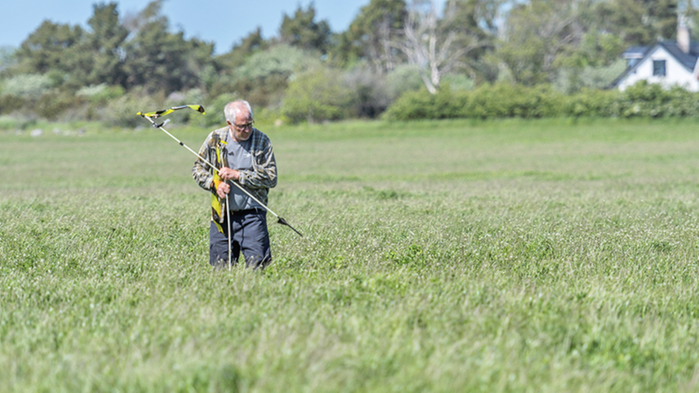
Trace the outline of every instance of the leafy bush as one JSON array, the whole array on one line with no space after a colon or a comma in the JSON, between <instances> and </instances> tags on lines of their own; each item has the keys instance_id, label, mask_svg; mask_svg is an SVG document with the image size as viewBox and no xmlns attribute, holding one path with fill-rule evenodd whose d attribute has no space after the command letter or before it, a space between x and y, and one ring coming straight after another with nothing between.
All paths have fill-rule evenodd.
<instances>
[{"instance_id":1,"label":"leafy bush","mask_svg":"<svg viewBox=\"0 0 699 393\"><path fill-rule=\"evenodd\" d=\"M243 65L237 68L234 74L236 79L259 80L274 75L279 75L287 77L298 70L319 64L319 61L309 56L309 54L300 49L285 45L277 45L266 51L253 54Z\"/></svg>"},{"instance_id":2,"label":"leafy bush","mask_svg":"<svg viewBox=\"0 0 699 393\"><path fill-rule=\"evenodd\" d=\"M665 117L677 117L698 116L699 112L698 93L690 92L680 87L676 86L666 89L657 84L650 84L645 81L641 81L625 90L614 103L612 109L612 115L628 118L633 117L652 117L656 118Z\"/></svg>"},{"instance_id":3,"label":"leafy bush","mask_svg":"<svg viewBox=\"0 0 699 393\"><path fill-rule=\"evenodd\" d=\"M108 126L131 127L136 127L147 124L144 119L136 115L137 112L161 109L163 105L164 99L160 97L146 94L139 89L136 89L129 93L109 102L104 110L100 111L98 119L104 121Z\"/></svg>"},{"instance_id":4,"label":"leafy bush","mask_svg":"<svg viewBox=\"0 0 699 393\"><path fill-rule=\"evenodd\" d=\"M562 115L572 117L607 117L616 115L620 93L618 90L591 90L585 89L572 96L567 96L563 106Z\"/></svg>"},{"instance_id":5,"label":"leafy bush","mask_svg":"<svg viewBox=\"0 0 699 393\"><path fill-rule=\"evenodd\" d=\"M5 114L10 113L23 107L25 103L25 99L12 95L0 95L0 114Z\"/></svg>"},{"instance_id":6,"label":"leafy bush","mask_svg":"<svg viewBox=\"0 0 699 393\"><path fill-rule=\"evenodd\" d=\"M484 85L471 92L459 91L454 93L447 87L443 88L435 95L431 95L424 91L406 93L393 103L383 115L385 119L399 120L454 118L476 118L480 119L499 118L582 117L676 117L699 116L699 93L690 92L680 87L664 88L660 85L640 82L622 92L615 90L583 90L573 95L563 95L547 85L528 87L504 83L493 85Z\"/></svg>"},{"instance_id":7,"label":"leafy bush","mask_svg":"<svg viewBox=\"0 0 699 393\"><path fill-rule=\"evenodd\" d=\"M277 45L267 50L256 53L247 58L244 64L234 69L230 74L212 82L212 87L208 94L215 96L236 92L247 99L254 106L277 106L281 103L285 90L288 86L289 78L295 73L310 69L320 65L319 54L284 45Z\"/></svg>"},{"instance_id":8,"label":"leafy bush","mask_svg":"<svg viewBox=\"0 0 699 393\"><path fill-rule=\"evenodd\" d=\"M404 93L399 99L394 102L382 116L384 118L394 120L406 120L429 119L437 118L435 114L436 99L437 95L432 95L424 88L421 90Z\"/></svg>"},{"instance_id":9,"label":"leafy bush","mask_svg":"<svg viewBox=\"0 0 699 393\"><path fill-rule=\"evenodd\" d=\"M555 83L555 89L567 94L572 94L580 91L584 89L603 89L607 88L623 73L626 68L626 61L621 59L606 66L592 67L594 66L587 66L581 69L577 68L564 68L559 71Z\"/></svg>"},{"instance_id":10,"label":"leafy bush","mask_svg":"<svg viewBox=\"0 0 699 393\"><path fill-rule=\"evenodd\" d=\"M211 100L198 101L195 103L202 103L205 109L206 113L204 116L194 111L190 111L186 112L189 124L208 129L220 128L226 125L223 111L226 104L240 98L240 97L235 94L223 94Z\"/></svg>"},{"instance_id":11,"label":"leafy bush","mask_svg":"<svg viewBox=\"0 0 699 393\"><path fill-rule=\"evenodd\" d=\"M542 85L529 88L521 85L504 84L484 85L469 94L470 99L463 113L465 117L486 119L491 118L513 117L534 118L556 116L560 110L560 106L562 99L562 94L555 92L550 86Z\"/></svg>"},{"instance_id":12,"label":"leafy bush","mask_svg":"<svg viewBox=\"0 0 699 393\"><path fill-rule=\"evenodd\" d=\"M441 79L440 84L443 86L448 86L452 91L471 90L475 89L475 85L474 81L467 76L463 74L445 74Z\"/></svg>"},{"instance_id":13,"label":"leafy bush","mask_svg":"<svg viewBox=\"0 0 699 393\"><path fill-rule=\"evenodd\" d=\"M20 129L21 127L22 122L20 119L6 115L2 115L1 117L0 115L0 129L3 130L7 130Z\"/></svg>"},{"instance_id":14,"label":"leafy bush","mask_svg":"<svg viewBox=\"0 0 699 393\"><path fill-rule=\"evenodd\" d=\"M223 117L222 112L224 105L228 102L234 100L234 95L229 95L217 97L212 100L207 99L205 94L200 88L195 88L185 91L179 91L170 93L165 100L163 108L166 108L183 105L202 105L205 109L206 114L203 116L200 112L189 110L184 110L176 111L168 115L173 124L188 124L205 128L209 128L216 125L222 124Z\"/></svg>"},{"instance_id":15,"label":"leafy bush","mask_svg":"<svg viewBox=\"0 0 699 393\"><path fill-rule=\"evenodd\" d=\"M43 94L34 105L34 111L40 116L46 119L52 120L56 120L60 114L70 108L75 108L82 105L81 99L79 96L75 96L69 93L51 92Z\"/></svg>"},{"instance_id":16,"label":"leafy bush","mask_svg":"<svg viewBox=\"0 0 699 393\"><path fill-rule=\"evenodd\" d=\"M388 91L386 82L382 75L376 73L373 68L364 65L356 67L348 71L344 77L344 82L348 89L353 91L352 98L349 109L352 117L367 118L376 118L388 107L392 99Z\"/></svg>"},{"instance_id":17,"label":"leafy bush","mask_svg":"<svg viewBox=\"0 0 699 393\"><path fill-rule=\"evenodd\" d=\"M89 102L97 104L101 104L113 99L120 97L124 94L124 89L120 86L109 86L105 84L101 84L97 85L94 85L83 87L76 92L76 96L85 98Z\"/></svg>"},{"instance_id":18,"label":"leafy bush","mask_svg":"<svg viewBox=\"0 0 699 393\"><path fill-rule=\"evenodd\" d=\"M471 92L462 90L453 92L446 84L436 95L431 95L425 90L407 93L402 96L385 112L384 117L388 119L400 120L454 118L481 118L479 119L511 117L536 118L554 116L561 110L562 95L557 93L547 86L541 86L529 88L507 84L488 85L486 84Z\"/></svg>"},{"instance_id":19,"label":"leafy bush","mask_svg":"<svg viewBox=\"0 0 699 393\"><path fill-rule=\"evenodd\" d=\"M282 111L289 120L295 123L306 120L310 123L326 120L338 120L346 117L346 109L353 100L353 92L342 83L342 75L340 71L323 67L318 67L294 76L286 92L286 98L283 102Z\"/></svg>"},{"instance_id":20,"label":"leafy bush","mask_svg":"<svg viewBox=\"0 0 699 393\"><path fill-rule=\"evenodd\" d=\"M36 99L53 87L54 82L49 75L29 74L22 74L6 79L3 84L1 93L4 95L9 95L22 98Z\"/></svg>"},{"instance_id":21,"label":"leafy bush","mask_svg":"<svg viewBox=\"0 0 699 393\"><path fill-rule=\"evenodd\" d=\"M424 85L417 66L405 64L397 66L392 72L387 74L386 79L388 93L393 100L407 92L411 92L418 91L424 87Z\"/></svg>"}]
</instances>

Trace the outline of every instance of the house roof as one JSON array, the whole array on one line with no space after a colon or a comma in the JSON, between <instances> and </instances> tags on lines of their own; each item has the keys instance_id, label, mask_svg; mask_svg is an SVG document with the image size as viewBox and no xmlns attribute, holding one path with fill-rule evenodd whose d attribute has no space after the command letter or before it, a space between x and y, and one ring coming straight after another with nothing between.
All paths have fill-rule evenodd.
<instances>
[{"instance_id":1,"label":"house roof","mask_svg":"<svg viewBox=\"0 0 699 393\"><path fill-rule=\"evenodd\" d=\"M678 46L676 41L659 41L658 43L650 47L632 47L627 49L623 54L625 58L638 58L637 53L643 53L642 59L631 67L627 68L617 79L612 82L611 87L616 87L626 76L637 68L654 52L657 47L662 47L682 65L690 72L693 72L694 68L699 57L699 43L691 43L689 53L684 53Z\"/></svg>"},{"instance_id":2,"label":"house roof","mask_svg":"<svg viewBox=\"0 0 699 393\"><path fill-rule=\"evenodd\" d=\"M689 53L684 53L679 47L675 41L665 41L657 43L662 46L682 64L686 68L690 71L693 71L698 58L699 58L699 44L691 44Z\"/></svg>"},{"instance_id":3,"label":"house roof","mask_svg":"<svg viewBox=\"0 0 699 393\"><path fill-rule=\"evenodd\" d=\"M650 48L646 46L641 46L643 47L630 47L625 50L622 55L623 57L627 59L632 58L642 58L648 50Z\"/></svg>"}]
</instances>

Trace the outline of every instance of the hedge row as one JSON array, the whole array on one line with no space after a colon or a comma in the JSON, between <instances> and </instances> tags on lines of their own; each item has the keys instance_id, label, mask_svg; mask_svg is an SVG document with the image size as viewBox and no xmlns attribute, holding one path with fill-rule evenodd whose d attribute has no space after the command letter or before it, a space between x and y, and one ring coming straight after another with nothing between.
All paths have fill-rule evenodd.
<instances>
[{"instance_id":1,"label":"hedge row","mask_svg":"<svg viewBox=\"0 0 699 393\"><path fill-rule=\"evenodd\" d=\"M554 90L549 86L528 87L506 84L484 85L472 91L462 91L452 92L448 87L442 88L435 96L424 91L406 93L393 103L383 115L385 119L396 120L466 118L488 119L495 118L590 117L682 117L699 116L699 93L693 93L679 87L665 89L659 85L640 82L622 92L615 90L588 90L572 95L565 95Z\"/></svg>"}]
</instances>

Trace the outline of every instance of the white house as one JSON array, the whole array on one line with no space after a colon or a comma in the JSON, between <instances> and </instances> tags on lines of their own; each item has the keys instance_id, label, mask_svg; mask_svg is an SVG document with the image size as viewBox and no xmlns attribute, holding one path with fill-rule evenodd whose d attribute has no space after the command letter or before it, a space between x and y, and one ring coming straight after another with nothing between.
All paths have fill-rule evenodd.
<instances>
[{"instance_id":1,"label":"white house","mask_svg":"<svg viewBox=\"0 0 699 393\"><path fill-rule=\"evenodd\" d=\"M662 41L650 47L641 47L629 48L624 53L628 66L626 70L612 85L622 90L644 79L650 83L658 83L668 87L677 85L694 92L699 91L699 69L696 64L699 57L699 44L691 44L689 29L681 24L678 30L678 41Z\"/></svg>"}]
</instances>

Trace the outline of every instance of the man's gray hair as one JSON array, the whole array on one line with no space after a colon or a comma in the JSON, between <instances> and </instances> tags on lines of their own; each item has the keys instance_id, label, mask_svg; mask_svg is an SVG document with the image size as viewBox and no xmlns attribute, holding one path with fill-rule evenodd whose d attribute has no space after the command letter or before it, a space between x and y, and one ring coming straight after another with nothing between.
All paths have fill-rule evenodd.
<instances>
[{"instance_id":1,"label":"man's gray hair","mask_svg":"<svg viewBox=\"0 0 699 393\"><path fill-rule=\"evenodd\" d=\"M252 109L250 105L247 101L243 100L237 100L229 103L225 106L224 111L225 118L232 123L235 124L238 113L241 107L246 109L249 111L251 119L253 117L253 113Z\"/></svg>"}]
</instances>

